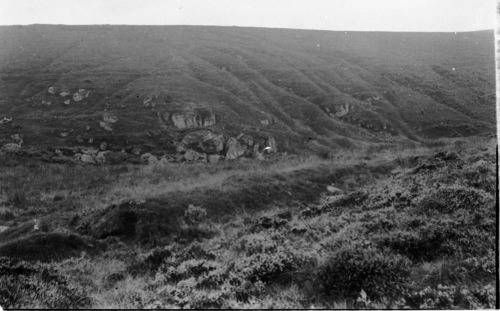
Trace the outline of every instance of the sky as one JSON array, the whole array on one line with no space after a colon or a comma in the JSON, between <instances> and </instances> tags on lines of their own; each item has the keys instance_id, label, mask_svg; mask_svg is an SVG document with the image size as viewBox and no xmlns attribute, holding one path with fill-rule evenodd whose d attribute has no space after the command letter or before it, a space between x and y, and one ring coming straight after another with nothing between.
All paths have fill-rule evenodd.
<instances>
[{"instance_id":1,"label":"sky","mask_svg":"<svg viewBox=\"0 0 500 311\"><path fill-rule=\"evenodd\" d=\"M452 32L482 30L495 28L495 0L0 0L0 25L57 24L80 25L87 24L177 25L206 25L312 29L352 31L439 31Z\"/></svg>"}]
</instances>

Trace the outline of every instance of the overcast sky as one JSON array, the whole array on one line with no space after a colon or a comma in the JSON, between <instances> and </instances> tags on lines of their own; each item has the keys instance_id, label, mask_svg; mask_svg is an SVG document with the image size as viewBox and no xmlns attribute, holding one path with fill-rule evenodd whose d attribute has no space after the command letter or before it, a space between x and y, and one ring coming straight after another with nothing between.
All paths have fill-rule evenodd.
<instances>
[{"instance_id":1,"label":"overcast sky","mask_svg":"<svg viewBox=\"0 0 500 311\"><path fill-rule=\"evenodd\" d=\"M0 0L0 24L6 25L39 23L44 24L105 24L198 25L247 26L339 30L418 31L468 31L495 28L495 0Z\"/></svg>"}]
</instances>

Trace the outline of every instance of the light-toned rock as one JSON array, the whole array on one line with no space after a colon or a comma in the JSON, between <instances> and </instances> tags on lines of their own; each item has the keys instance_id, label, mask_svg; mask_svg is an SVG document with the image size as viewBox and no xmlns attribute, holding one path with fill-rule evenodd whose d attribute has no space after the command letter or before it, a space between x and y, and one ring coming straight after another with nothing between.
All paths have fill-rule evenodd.
<instances>
[{"instance_id":1,"label":"light-toned rock","mask_svg":"<svg viewBox=\"0 0 500 311\"><path fill-rule=\"evenodd\" d=\"M140 156L141 161L150 164L154 164L158 162L158 158L152 154L150 153L145 153Z\"/></svg>"},{"instance_id":2,"label":"light-toned rock","mask_svg":"<svg viewBox=\"0 0 500 311\"><path fill-rule=\"evenodd\" d=\"M105 151L107 148L107 143L104 141L100 143L99 148L101 151Z\"/></svg>"},{"instance_id":3,"label":"light-toned rock","mask_svg":"<svg viewBox=\"0 0 500 311\"><path fill-rule=\"evenodd\" d=\"M0 119L0 124L7 124L11 122L12 122L13 118L11 117L2 117L4 118Z\"/></svg>"},{"instance_id":4,"label":"light-toned rock","mask_svg":"<svg viewBox=\"0 0 500 311\"><path fill-rule=\"evenodd\" d=\"M89 154L82 154L80 160L81 162L91 164L96 164L95 157Z\"/></svg>"},{"instance_id":5,"label":"light-toned rock","mask_svg":"<svg viewBox=\"0 0 500 311\"><path fill-rule=\"evenodd\" d=\"M247 134L241 133L237 138L240 142L248 147L252 147L254 144L254 140L252 136Z\"/></svg>"},{"instance_id":6,"label":"light-toned rock","mask_svg":"<svg viewBox=\"0 0 500 311\"><path fill-rule=\"evenodd\" d=\"M237 159L238 158L244 155L246 148L241 145L238 141L238 140L232 137L231 136L226 143L226 153L225 158L229 160Z\"/></svg>"},{"instance_id":7,"label":"light-toned rock","mask_svg":"<svg viewBox=\"0 0 500 311\"><path fill-rule=\"evenodd\" d=\"M184 157L184 159L187 161L195 161L199 159L201 154L193 150L189 149L185 152Z\"/></svg>"},{"instance_id":8,"label":"light-toned rock","mask_svg":"<svg viewBox=\"0 0 500 311\"><path fill-rule=\"evenodd\" d=\"M182 112L176 112L172 113L170 117L173 124L179 129L184 129L200 127L206 127L211 126L216 124L216 120L214 112L204 112L202 113L189 110Z\"/></svg>"},{"instance_id":9,"label":"light-toned rock","mask_svg":"<svg viewBox=\"0 0 500 311\"><path fill-rule=\"evenodd\" d=\"M113 131L113 130L110 124L104 121L99 121L99 124L101 128L107 131Z\"/></svg>"},{"instance_id":10,"label":"light-toned rock","mask_svg":"<svg viewBox=\"0 0 500 311\"><path fill-rule=\"evenodd\" d=\"M271 153L276 153L277 151L277 144L275 139L273 138L275 137L268 137L266 143L267 144L266 148L266 152Z\"/></svg>"},{"instance_id":11,"label":"light-toned rock","mask_svg":"<svg viewBox=\"0 0 500 311\"><path fill-rule=\"evenodd\" d=\"M56 92L54 87L52 86L48 88L48 93L52 94L56 94L54 93Z\"/></svg>"},{"instance_id":12,"label":"light-toned rock","mask_svg":"<svg viewBox=\"0 0 500 311\"><path fill-rule=\"evenodd\" d=\"M69 96L71 93L67 91L63 91L58 94L62 97L64 97Z\"/></svg>"},{"instance_id":13,"label":"light-toned rock","mask_svg":"<svg viewBox=\"0 0 500 311\"><path fill-rule=\"evenodd\" d=\"M117 122L118 121L118 117L108 112L103 114L103 120L104 122L112 124Z\"/></svg>"},{"instance_id":14,"label":"light-toned rock","mask_svg":"<svg viewBox=\"0 0 500 311\"><path fill-rule=\"evenodd\" d=\"M264 120L260 120L260 123L265 126L268 126L270 123L270 121L266 119L262 119Z\"/></svg>"},{"instance_id":15,"label":"light-toned rock","mask_svg":"<svg viewBox=\"0 0 500 311\"><path fill-rule=\"evenodd\" d=\"M62 137L67 137L69 134L69 132L63 131L65 132L61 132L60 135Z\"/></svg>"},{"instance_id":16,"label":"light-toned rock","mask_svg":"<svg viewBox=\"0 0 500 311\"><path fill-rule=\"evenodd\" d=\"M199 130L190 133L185 136L180 145L179 150L183 145L185 149L191 149L205 153L213 154L220 153L224 148L224 137L221 135L213 133L207 130ZM181 150L177 152L182 152Z\"/></svg>"},{"instance_id":17,"label":"light-toned rock","mask_svg":"<svg viewBox=\"0 0 500 311\"><path fill-rule=\"evenodd\" d=\"M21 145L20 144L12 143L8 143L4 145L3 145L1 149L3 151L8 153L15 152L19 151L21 149Z\"/></svg>"},{"instance_id":18,"label":"light-toned rock","mask_svg":"<svg viewBox=\"0 0 500 311\"><path fill-rule=\"evenodd\" d=\"M67 99L66 101L65 99L63 103L66 105L70 105L71 102L70 99Z\"/></svg>"},{"instance_id":19,"label":"light-toned rock","mask_svg":"<svg viewBox=\"0 0 500 311\"><path fill-rule=\"evenodd\" d=\"M106 161L106 153L108 152L102 151L100 153L99 151L95 157L95 161L99 164L104 164Z\"/></svg>"},{"instance_id":20,"label":"light-toned rock","mask_svg":"<svg viewBox=\"0 0 500 311\"><path fill-rule=\"evenodd\" d=\"M82 100L83 100L84 96L78 92L74 93L72 97L73 99L73 101L78 102Z\"/></svg>"},{"instance_id":21,"label":"light-toned rock","mask_svg":"<svg viewBox=\"0 0 500 311\"><path fill-rule=\"evenodd\" d=\"M342 194L343 192L342 190L334 186L330 185L326 187L328 192L329 192L334 195Z\"/></svg>"},{"instance_id":22,"label":"light-toned rock","mask_svg":"<svg viewBox=\"0 0 500 311\"><path fill-rule=\"evenodd\" d=\"M20 145L22 145L23 141L23 135L18 133L11 135L11 139L16 143Z\"/></svg>"},{"instance_id":23,"label":"light-toned rock","mask_svg":"<svg viewBox=\"0 0 500 311\"><path fill-rule=\"evenodd\" d=\"M351 110L351 106L348 104L342 104L335 113L336 116L338 117L342 117L348 114Z\"/></svg>"},{"instance_id":24,"label":"light-toned rock","mask_svg":"<svg viewBox=\"0 0 500 311\"><path fill-rule=\"evenodd\" d=\"M81 150L82 154L90 155L94 157L95 157L99 151L96 149L92 147L88 147L90 148L82 148Z\"/></svg>"}]
</instances>

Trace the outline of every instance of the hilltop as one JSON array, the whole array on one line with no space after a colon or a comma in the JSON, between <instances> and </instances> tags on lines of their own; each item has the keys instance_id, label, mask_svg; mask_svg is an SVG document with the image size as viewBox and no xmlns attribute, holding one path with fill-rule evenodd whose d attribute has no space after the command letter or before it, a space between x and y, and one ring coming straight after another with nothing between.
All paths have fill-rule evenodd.
<instances>
[{"instance_id":1,"label":"hilltop","mask_svg":"<svg viewBox=\"0 0 500 311\"><path fill-rule=\"evenodd\" d=\"M32 25L0 27L0 145L15 144L37 149L58 148L55 154L63 163L66 156L94 157L98 149L124 152L114 158L150 153L175 157L189 150L188 159L196 159L229 154L236 158L245 155L259 157L267 146L272 151L300 152L307 151L320 152L366 144L416 142L443 137L459 137L494 133L495 123L494 44L492 31L461 33L406 33L350 32L203 26L86 26ZM44 155L30 149L31 154Z\"/></svg>"}]
</instances>

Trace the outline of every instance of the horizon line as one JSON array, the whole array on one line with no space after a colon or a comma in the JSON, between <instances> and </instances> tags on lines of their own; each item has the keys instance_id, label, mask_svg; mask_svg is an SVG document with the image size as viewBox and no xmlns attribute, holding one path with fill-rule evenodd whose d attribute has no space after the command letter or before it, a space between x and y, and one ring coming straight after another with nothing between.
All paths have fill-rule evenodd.
<instances>
[{"instance_id":1,"label":"horizon line","mask_svg":"<svg viewBox=\"0 0 500 311\"><path fill-rule=\"evenodd\" d=\"M471 30L460 30L456 31L450 30L438 30L434 31L430 30L344 30L306 28L292 28L280 27L258 26L225 25L190 24L103 24L58 24L36 23L30 24L6 24L4 25L0 24L0 27L11 27L34 26L60 26L89 27L96 26L94 27L105 26L132 26L163 27L171 26L176 27L184 26L182 27L216 27L239 28L257 28L266 29L289 30L321 31L342 32L380 32L403 33L465 33L487 31L495 31L497 28L490 28Z\"/></svg>"}]
</instances>

